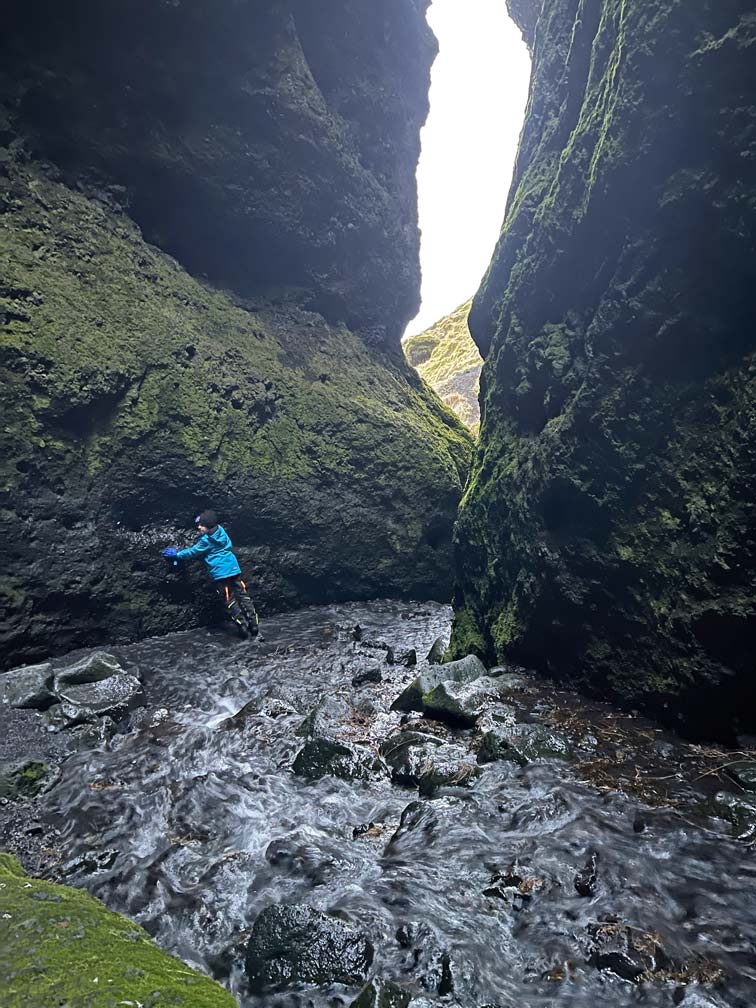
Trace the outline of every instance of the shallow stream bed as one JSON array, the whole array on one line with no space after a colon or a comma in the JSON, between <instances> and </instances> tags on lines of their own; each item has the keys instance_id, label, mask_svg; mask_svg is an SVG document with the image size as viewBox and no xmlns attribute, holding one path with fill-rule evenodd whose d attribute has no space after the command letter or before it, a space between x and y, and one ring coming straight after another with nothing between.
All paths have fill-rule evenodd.
<instances>
[{"instance_id":1,"label":"shallow stream bed","mask_svg":"<svg viewBox=\"0 0 756 1008\"><path fill-rule=\"evenodd\" d=\"M392 981L413 995L412 1008L433 1005L513 1008L683 1005L687 1008L751 1008L756 1002L756 863L748 819L748 802L719 770L729 757L676 739L643 719L621 715L530 678L507 699L521 722L546 726L565 742L564 758L501 759L478 766L479 777L421 794L377 771L366 779L305 778L291 771L303 743L302 720L321 699L344 700L349 711L341 736L378 754L378 744L402 726L417 727L421 719L389 710L392 702L418 670L387 662L385 651L370 644L385 641L397 655L414 647L421 661L436 637L449 634L450 610L443 605L376 602L314 608L269 619L262 643L239 643L217 633L189 632L111 650L125 665L141 674L147 700L108 741L74 752L63 765L58 785L37 800L52 877L86 889L144 926L165 948L229 985L243 1007L350 1005L360 986L298 987L252 995L244 969L245 948L256 916L271 903L309 904L365 932L375 950L369 976ZM426 720L426 730L469 748L476 733ZM379 670L383 679L354 687L352 677ZM727 819L723 811L739 802L745 809Z\"/></svg>"}]
</instances>

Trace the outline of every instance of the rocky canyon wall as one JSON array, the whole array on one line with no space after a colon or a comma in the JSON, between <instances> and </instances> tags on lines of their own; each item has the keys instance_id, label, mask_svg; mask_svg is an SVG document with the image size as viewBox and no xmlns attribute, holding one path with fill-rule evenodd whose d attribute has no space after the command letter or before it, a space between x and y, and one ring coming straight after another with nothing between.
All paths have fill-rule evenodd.
<instances>
[{"instance_id":1,"label":"rocky canyon wall","mask_svg":"<svg viewBox=\"0 0 756 1008\"><path fill-rule=\"evenodd\" d=\"M469 460L469 436L428 394L401 356L399 335L418 305L419 279L415 171L434 46L420 0L330 3L173 0L119 0L105 5L78 1L6 4L0 52L0 361L4 392L1 498L5 543L2 579L4 665L93 643L179 629L210 618L213 606L201 571L165 571L158 548L192 540L192 517L205 506L215 506L239 549L263 608L381 594L442 596L450 590L451 528Z\"/></svg>"},{"instance_id":2,"label":"rocky canyon wall","mask_svg":"<svg viewBox=\"0 0 756 1008\"><path fill-rule=\"evenodd\" d=\"M471 310L470 329L486 359L481 382L481 445L457 530L459 577L453 651L460 655L472 647L491 658L514 658L562 681L652 712L690 731L720 735L756 725L756 256L756 15L745 1L509 0L534 58L531 91L503 230L492 263Z\"/></svg>"}]
</instances>

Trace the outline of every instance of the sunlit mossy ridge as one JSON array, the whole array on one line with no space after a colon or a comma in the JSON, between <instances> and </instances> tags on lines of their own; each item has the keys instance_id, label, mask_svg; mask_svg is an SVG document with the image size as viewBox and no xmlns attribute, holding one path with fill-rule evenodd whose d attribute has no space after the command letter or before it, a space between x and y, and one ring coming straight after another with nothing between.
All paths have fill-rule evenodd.
<instances>
[{"instance_id":1,"label":"sunlit mossy ridge","mask_svg":"<svg viewBox=\"0 0 756 1008\"><path fill-rule=\"evenodd\" d=\"M482 362L477 347L470 336L467 321L471 305L471 299L424 331L409 338L403 344L404 353L408 361L468 427L476 428L479 421L478 394L479 390L479 375Z\"/></svg>"},{"instance_id":2,"label":"sunlit mossy ridge","mask_svg":"<svg viewBox=\"0 0 756 1008\"><path fill-rule=\"evenodd\" d=\"M534 55L531 91L504 228L494 258L470 314L470 330L487 358L481 379L483 416L479 451L456 531L459 577L452 654L474 649L492 658L514 658L556 676L712 733L754 721L752 657L756 634L756 470L754 356L756 201L756 17L748 4L566 0L543 4L509 0Z\"/></svg>"},{"instance_id":3,"label":"sunlit mossy ridge","mask_svg":"<svg viewBox=\"0 0 756 1008\"><path fill-rule=\"evenodd\" d=\"M216 983L159 949L139 925L106 909L102 903L83 891L27 877L14 857L0 853L0 1002L4 1008L50 1008L54 1005L65 1005L69 1008L115 1008L119 1005L169 1005L178 1008L235 1008L236 1000Z\"/></svg>"}]
</instances>

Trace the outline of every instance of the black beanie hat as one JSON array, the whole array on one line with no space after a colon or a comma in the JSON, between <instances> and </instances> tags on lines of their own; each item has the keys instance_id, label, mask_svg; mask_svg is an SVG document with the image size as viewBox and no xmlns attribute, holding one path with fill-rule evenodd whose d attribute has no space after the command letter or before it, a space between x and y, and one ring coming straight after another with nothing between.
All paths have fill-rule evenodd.
<instances>
[{"instance_id":1,"label":"black beanie hat","mask_svg":"<svg viewBox=\"0 0 756 1008\"><path fill-rule=\"evenodd\" d=\"M209 529L212 529L218 525L218 521L216 513L212 510L205 510L198 515L195 520L195 525L201 525Z\"/></svg>"}]
</instances>

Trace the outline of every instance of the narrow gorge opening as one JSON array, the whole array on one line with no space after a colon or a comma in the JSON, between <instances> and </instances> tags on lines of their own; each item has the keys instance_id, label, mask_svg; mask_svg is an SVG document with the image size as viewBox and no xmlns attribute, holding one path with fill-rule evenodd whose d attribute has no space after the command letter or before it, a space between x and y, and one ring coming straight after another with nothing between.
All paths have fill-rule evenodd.
<instances>
[{"instance_id":1,"label":"narrow gorge opening","mask_svg":"<svg viewBox=\"0 0 756 1008\"><path fill-rule=\"evenodd\" d=\"M467 329L468 306L487 268L499 234L525 110L531 59L518 27L513 23L502 0L473 0L463 6L452 0L433 0L426 17L438 41L439 51L431 71L430 112L421 134L421 152L417 172L422 281L420 310L405 332L406 356L438 394L470 427L478 423L477 392L481 360Z\"/></svg>"}]
</instances>

